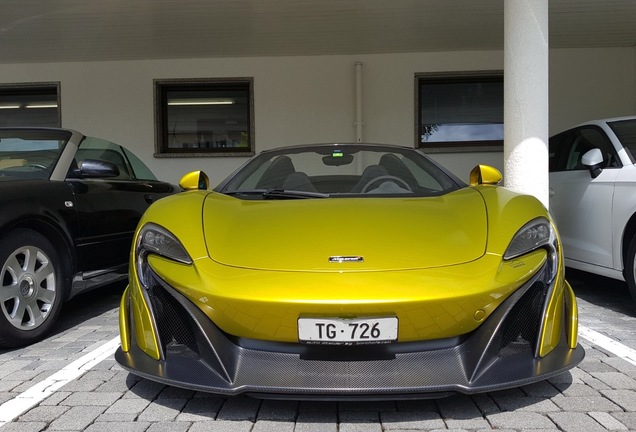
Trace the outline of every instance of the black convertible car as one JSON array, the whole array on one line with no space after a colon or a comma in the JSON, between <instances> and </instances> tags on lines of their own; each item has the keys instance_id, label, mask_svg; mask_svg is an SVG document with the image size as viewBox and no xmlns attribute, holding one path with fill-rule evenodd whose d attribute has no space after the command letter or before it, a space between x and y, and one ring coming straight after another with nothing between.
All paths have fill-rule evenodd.
<instances>
[{"instance_id":1,"label":"black convertible car","mask_svg":"<svg viewBox=\"0 0 636 432\"><path fill-rule=\"evenodd\" d=\"M0 346L11 347L30 344L43 337L53 326L65 301L83 291L127 278L127 262L135 228L142 214L152 202L177 190L173 185L159 181L138 158L122 146L66 129L0 129Z\"/></svg>"}]
</instances>

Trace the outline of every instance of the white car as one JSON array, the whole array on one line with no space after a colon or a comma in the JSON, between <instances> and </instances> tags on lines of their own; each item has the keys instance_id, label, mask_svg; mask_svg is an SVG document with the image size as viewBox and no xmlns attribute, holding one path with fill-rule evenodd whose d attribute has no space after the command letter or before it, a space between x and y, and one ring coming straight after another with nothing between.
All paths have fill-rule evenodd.
<instances>
[{"instance_id":1,"label":"white car","mask_svg":"<svg viewBox=\"0 0 636 432\"><path fill-rule=\"evenodd\" d=\"M566 266L612 278L626 281L632 296L636 301L636 158L636 116L590 121L553 136L549 141L550 162L550 210L557 224L561 235Z\"/></svg>"}]
</instances>

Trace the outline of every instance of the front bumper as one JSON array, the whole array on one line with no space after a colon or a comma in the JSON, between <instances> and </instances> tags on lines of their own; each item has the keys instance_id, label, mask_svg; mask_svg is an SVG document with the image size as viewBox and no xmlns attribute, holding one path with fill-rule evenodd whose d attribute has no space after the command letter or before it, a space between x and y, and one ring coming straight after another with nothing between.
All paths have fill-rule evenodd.
<instances>
[{"instance_id":1,"label":"front bumper","mask_svg":"<svg viewBox=\"0 0 636 432\"><path fill-rule=\"evenodd\" d=\"M542 318L549 289L542 281L540 272L508 298L474 331L464 336L430 341L363 346L332 346L260 341L230 336L222 331L189 300L159 278L146 299L157 329L160 351L159 361L141 350L136 342L134 307L127 291L122 302L122 334L131 336L116 353L115 359L127 370L141 377L179 387L225 395L249 394L253 396L304 399L364 399L415 398L457 392L469 394L521 386L557 375L579 364L584 359L584 349L579 345L572 349L568 344L567 321L571 314L573 294L567 284L561 313L556 314L561 336L554 348L544 357L537 356Z\"/></svg>"}]
</instances>

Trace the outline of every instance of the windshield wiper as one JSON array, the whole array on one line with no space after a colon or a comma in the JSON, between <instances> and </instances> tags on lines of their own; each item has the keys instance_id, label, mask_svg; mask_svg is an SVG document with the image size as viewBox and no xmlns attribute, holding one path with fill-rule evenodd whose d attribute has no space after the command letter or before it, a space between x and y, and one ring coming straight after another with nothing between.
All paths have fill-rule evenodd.
<instances>
[{"instance_id":1,"label":"windshield wiper","mask_svg":"<svg viewBox=\"0 0 636 432\"><path fill-rule=\"evenodd\" d=\"M291 199L314 198L326 198L330 195L324 193L305 191L291 190L275 189L271 189L263 193L263 198L268 199Z\"/></svg>"},{"instance_id":2,"label":"windshield wiper","mask_svg":"<svg viewBox=\"0 0 636 432\"><path fill-rule=\"evenodd\" d=\"M222 192L230 196L241 195L258 195L265 199L293 199L316 198L328 198L329 194L316 192L292 190L287 190L276 188L271 189L264 189L242 190L237 190Z\"/></svg>"}]
</instances>

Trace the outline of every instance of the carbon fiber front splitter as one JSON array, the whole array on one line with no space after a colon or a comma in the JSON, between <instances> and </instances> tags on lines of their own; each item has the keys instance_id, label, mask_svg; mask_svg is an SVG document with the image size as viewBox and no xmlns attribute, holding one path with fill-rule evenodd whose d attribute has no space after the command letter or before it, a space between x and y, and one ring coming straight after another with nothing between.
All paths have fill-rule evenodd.
<instances>
[{"instance_id":1,"label":"carbon fiber front splitter","mask_svg":"<svg viewBox=\"0 0 636 432\"><path fill-rule=\"evenodd\" d=\"M233 381L229 381L202 360L185 356L171 356L164 362L156 361L137 349L125 354L120 348L114 357L127 370L138 376L170 385L194 390L226 395L248 394L268 398L323 399L353 400L358 399L391 399L429 397L449 393L476 393L504 389L528 384L554 376L566 371L581 361L584 356L583 348L579 346L574 350L560 347L545 358L531 360L512 357L493 361L486 372L473 381L469 379L463 366L461 348L438 351L402 354L392 360L370 361L316 361L299 359L299 355L242 350Z\"/></svg>"},{"instance_id":2,"label":"carbon fiber front splitter","mask_svg":"<svg viewBox=\"0 0 636 432\"><path fill-rule=\"evenodd\" d=\"M258 397L275 398L352 400L359 399L389 399L431 397L457 392L470 394L521 386L558 375L576 366L583 360L585 353L580 344L574 349L569 348L564 334L559 345L543 358L534 357L532 344L511 332L510 328L522 328L525 322L534 322L523 317L526 308L520 307L538 282L532 280L510 297L474 332L461 338L415 343L401 343L352 347L274 343L237 339L225 334L188 300L169 286L164 285L178 313L193 337L189 343L164 342L164 359L159 362L141 351L133 339L129 353L118 349L114 357L122 367L136 375L173 386L225 395L249 394Z\"/></svg>"}]
</instances>

